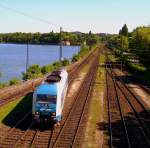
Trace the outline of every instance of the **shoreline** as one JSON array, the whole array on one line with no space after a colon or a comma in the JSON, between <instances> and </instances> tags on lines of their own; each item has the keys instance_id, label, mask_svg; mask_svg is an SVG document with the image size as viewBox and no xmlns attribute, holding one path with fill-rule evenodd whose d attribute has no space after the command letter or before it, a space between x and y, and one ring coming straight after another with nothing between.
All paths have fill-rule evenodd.
<instances>
[{"instance_id":1,"label":"shoreline","mask_svg":"<svg viewBox=\"0 0 150 148\"><path fill-rule=\"evenodd\" d=\"M59 46L59 44L51 43L36 43L38 44L33 43L29 43L28 45L38 45L47 46L48 45ZM4 44L11 45L26 45L28 44L26 43L9 43L11 42L7 43L2 43L1 41L0 45ZM61 45L64 46L82 46L80 45Z\"/></svg>"}]
</instances>

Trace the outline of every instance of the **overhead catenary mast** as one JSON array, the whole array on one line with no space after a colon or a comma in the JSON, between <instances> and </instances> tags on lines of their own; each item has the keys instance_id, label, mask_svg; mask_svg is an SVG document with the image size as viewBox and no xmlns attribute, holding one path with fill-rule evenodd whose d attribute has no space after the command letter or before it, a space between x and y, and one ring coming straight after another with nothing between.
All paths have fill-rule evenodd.
<instances>
[{"instance_id":1,"label":"overhead catenary mast","mask_svg":"<svg viewBox=\"0 0 150 148\"><path fill-rule=\"evenodd\" d=\"M27 50L26 54L27 52L26 57L26 72L27 72L29 65L29 43L28 34L27 36Z\"/></svg>"},{"instance_id":2,"label":"overhead catenary mast","mask_svg":"<svg viewBox=\"0 0 150 148\"><path fill-rule=\"evenodd\" d=\"M62 27L60 27L60 48L59 57L59 61L63 60L62 59Z\"/></svg>"}]
</instances>

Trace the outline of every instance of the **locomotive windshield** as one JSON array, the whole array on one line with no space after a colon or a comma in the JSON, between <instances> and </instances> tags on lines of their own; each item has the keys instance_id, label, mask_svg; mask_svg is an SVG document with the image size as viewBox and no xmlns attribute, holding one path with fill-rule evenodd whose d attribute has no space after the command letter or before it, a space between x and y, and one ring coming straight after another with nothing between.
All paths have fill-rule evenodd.
<instances>
[{"instance_id":1,"label":"locomotive windshield","mask_svg":"<svg viewBox=\"0 0 150 148\"><path fill-rule=\"evenodd\" d=\"M38 101L45 102L50 102L56 104L56 96L48 95L41 94L37 94L36 100Z\"/></svg>"}]
</instances>

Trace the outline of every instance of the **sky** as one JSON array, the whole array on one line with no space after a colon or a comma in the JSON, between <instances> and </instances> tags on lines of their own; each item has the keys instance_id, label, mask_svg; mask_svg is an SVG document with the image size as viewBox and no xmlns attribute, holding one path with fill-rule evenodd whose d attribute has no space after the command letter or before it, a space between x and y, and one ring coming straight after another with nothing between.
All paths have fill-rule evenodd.
<instances>
[{"instance_id":1,"label":"sky","mask_svg":"<svg viewBox=\"0 0 150 148\"><path fill-rule=\"evenodd\" d=\"M0 0L0 33L13 32L48 32L52 31L58 32L61 25L64 31L74 31L89 32L89 30L95 33L117 33L122 28L123 24L127 24L129 31L131 31L138 26L145 26L150 25L150 0Z\"/></svg>"}]
</instances>

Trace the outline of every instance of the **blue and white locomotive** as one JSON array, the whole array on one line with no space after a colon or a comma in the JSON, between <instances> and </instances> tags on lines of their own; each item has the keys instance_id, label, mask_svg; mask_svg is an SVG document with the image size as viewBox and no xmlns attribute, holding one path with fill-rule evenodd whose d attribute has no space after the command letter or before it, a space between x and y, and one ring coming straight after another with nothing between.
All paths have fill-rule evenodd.
<instances>
[{"instance_id":1,"label":"blue and white locomotive","mask_svg":"<svg viewBox=\"0 0 150 148\"><path fill-rule=\"evenodd\" d=\"M51 119L54 121L58 122L61 120L62 116L62 111L64 104L65 97L67 92L68 82L68 74L66 70L62 69L61 70L57 70L52 72L37 88L34 92L33 97L32 110L32 114L35 119Z\"/></svg>"}]
</instances>

